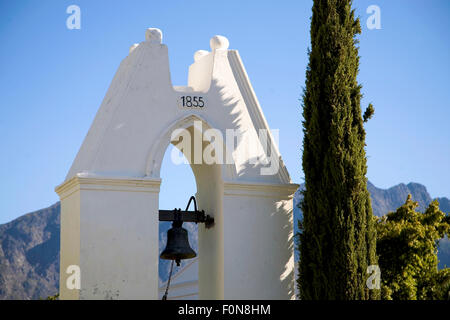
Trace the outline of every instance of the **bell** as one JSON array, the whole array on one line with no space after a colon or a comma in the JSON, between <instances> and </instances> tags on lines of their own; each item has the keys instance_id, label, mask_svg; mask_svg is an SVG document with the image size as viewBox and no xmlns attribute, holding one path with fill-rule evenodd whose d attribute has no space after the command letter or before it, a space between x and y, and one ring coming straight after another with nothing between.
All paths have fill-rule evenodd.
<instances>
[{"instance_id":1,"label":"bell","mask_svg":"<svg viewBox=\"0 0 450 320\"><path fill-rule=\"evenodd\" d=\"M196 257L196 253L190 246L188 238L188 234L187 230L181 227L182 223L174 222L171 229L168 230L167 243L166 247L159 257L162 259L171 260L175 260L178 267L180 264L180 260L184 259L188 259Z\"/></svg>"}]
</instances>

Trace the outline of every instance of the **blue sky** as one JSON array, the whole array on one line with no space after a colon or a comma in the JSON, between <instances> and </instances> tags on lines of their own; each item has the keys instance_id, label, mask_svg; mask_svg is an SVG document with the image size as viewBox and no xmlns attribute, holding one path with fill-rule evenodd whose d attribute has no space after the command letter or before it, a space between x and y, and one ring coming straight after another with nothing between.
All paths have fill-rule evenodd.
<instances>
[{"instance_id":1,"label":"blue sky","mask_svg":"<svg viewBox=\"0 0 450 320\"><path fill-rule=\"evenodd\" d=\"M138 1L74 1L52 0L26 1L0 0L0 41L0 145L1 155L0 224L9 221L25 213L48 206L59 200L53 188L62 182L89 128L121 60L126 57L131 44L143 41L146 27L159 27L163 32L163 42L168 45L173 85L186 85L188 67L193 61L193 53L200 49L209 49L209 39L217 33L229 38L231 48L239 51L270 127L280 130L280 151L294 182L302 183L301 154L302 135L300 98L304 84L312 1ZM449 88L450 60L450 0L408 1L358 0L354 5L361 20L359 82L363 85L363 109L371 101L377 112L367 125L368 178L378 187L386 188L399 183L418 182L426 185L432 197L450 196L450 92ZM161 208L183 207L195 188L194 179L189 167L172 165L166 156L162 173ZM66 29L66 8L73 3L81 7L81 30ZM366 27L367 7L373 4L381 8L381 30L370 30Z\"/></svg>"}]
</instances>

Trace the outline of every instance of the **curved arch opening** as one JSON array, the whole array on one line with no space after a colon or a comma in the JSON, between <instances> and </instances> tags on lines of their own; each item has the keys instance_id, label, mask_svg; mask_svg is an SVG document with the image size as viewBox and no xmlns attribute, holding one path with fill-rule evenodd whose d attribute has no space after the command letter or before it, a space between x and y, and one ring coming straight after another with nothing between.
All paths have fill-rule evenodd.
<instances>
[{"instance_id":1,"label":"curved arch opening","mask_svg":"<svg viewBox=\"0 0 450 320\"><path fill-rule=\"evenodd\" d=\"M203 224L184 223L183 227L188 230L190 246L198 253L196 258L183 261L180 267L174 267L168 299L193 299L205 297L223 299L223 235L222 218L223 174L226 169L223 164L207 164L203 162L199 164L194 164L193 151L197 147L195 139L191 139L190 150L179 150L179 140L170 141L170 136L168 136L165 152L158 170L158 174L161 179L160 200L159 209L167 209L180 208L184 210L190 196L195 194L199 210L203 210L215 219L215 224L211 229L206 229ZM167 279L169 274L171 261L159 259L160 295L164 294ZM167 237L167 230L171 227L171 222L160 222L159 231L159 253L165 248ZM194 125L181 127L187 130L192 137L200 133ZM200 148L202 154L207 147L211 150L210 143L202 140Z\"/></svg>"},{"instance_id":2,"label":"curved arch opening","mask_svg":"<svg viewBox=\"0 0 450 320\"><path fill-rule=\"evenodd\" d=\"M200 136L209 129L218 128L198 115L194 114L190 114L190 115L179 118L170 125L164 131L160 133L159 138L152 146L147 156L145 172L147 177L161 178L160 169L161 171L161 165L166 151L172 142L172 134L178 130L187 130L192 138L191 142L195 142L194 131L198 131L195 126L200 126L201 128ZM235 164L227 162L221 165L217 164L221 171L221 179L231 181L237 176ZM226 155L227 153L225 142L222 147L221 155ZM202 155L208 143L204 142L200 149ZM188 158L192 166L195 161L195 158ZM193 155L195 151L191 150L190 154ZM232 152L232 149L227 152Z\"/></svg>"},{"instance_id":3,"label":"curved arch opening","mask_svg":"<svg viewBox=\"0 0 450 320\"><path fill-rule=\"evenodd\" d=\"M160 209L166 209L170 210L176 208L185 209L189 197L197 193L197 189L195 177L191 168L183 154L172 145L169 145L165 153L161 166L161 175L163 178L160 189L159 200L159 205ZM198 265L196 259L183 260L178 268L175 263L169 293L169 299L180 299L184 297L191 299L198 299ZM164 294L170 270L171 261L167 260L159 259L159 299ZM182 225L188 232L190 246L198 253L198 228L196 224L191 222L186 222ZM171 222L159 222L159 254L163 251L166 246L167 238L167 232L171 227ZM185 159L184 163L176 164L172 161L171 156L173 152L178 152L178 157ZM186 281L190 284L186 288ZM185 286L180 288L183 283Z\"/></svg>"}]
</instances>

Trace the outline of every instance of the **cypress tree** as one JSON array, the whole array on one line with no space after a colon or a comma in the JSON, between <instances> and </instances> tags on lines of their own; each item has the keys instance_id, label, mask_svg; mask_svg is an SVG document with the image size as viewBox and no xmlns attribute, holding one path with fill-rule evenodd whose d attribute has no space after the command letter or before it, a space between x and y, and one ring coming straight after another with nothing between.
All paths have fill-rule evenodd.
<instances>
[{"instance_id":1,"label":"cypress tree","mask_svg":"<svg viewBox=\"0 0 450 320\"><path fill-rule=\"evenodd\" d=\"M357 81L359 60L356 35L361 32L359 20L355 16L351 0L314 0L311 23L311 48L309 52L309 64L306 71L306 84L303 94L303 129L304 133L302 162L305 179L305 189L301 205L303 216L299 238L300 259L298 284L301 299L336 299L341 300L378 298L379 290L369 290L366 285L368 265L377 264L375 249L376 241L375 218L373 217L369 193L367 189L365 143L365 133L360 105L361 87ZM364 117L366 121L374 113L371 104Z\"/></svg>"}]
</instances>

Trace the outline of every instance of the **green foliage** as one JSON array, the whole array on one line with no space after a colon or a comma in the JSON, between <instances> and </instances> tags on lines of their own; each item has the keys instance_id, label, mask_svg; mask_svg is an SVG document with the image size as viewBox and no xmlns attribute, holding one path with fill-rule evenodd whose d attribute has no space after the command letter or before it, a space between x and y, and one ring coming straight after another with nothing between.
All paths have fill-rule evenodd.
<instances>
[{"instance_id":1,"label":"green foliage","mask_svg":"<svg viewBox=\"0 0 450 320\"><path fill-rule=\"evenodd\" d=\"M366 109L363 115L363 122L367 122L370 118L371 119L374 114L375 111L373 105L370 103Z\"/></svg>"},{"instance_id":2,"label":"green foliage","mask_svg":"<svg viewBox=\"0 0 450 320\"><path fill-rule=\"evenodd\" d=\"M301 299L363 299L376 298L379 294L378 290L369 290L366 285L367 275L367 266L377 264L375 251L376 241L375 221L373 217L366 177L365 133L360 105L361 87L357 81L359 62L357 43L355 36L361 32L360 23L351 7L351 0L331 0L325 1L315 0L312 8L311 33L311 49L309 53L309 64L306 71L306 85L303 96L303 169L305 176L305 186L304 197L301 206L303 213L302 229L299 238L300 259L298 284Z\"/></svg>"},{"instance_id":3,"label":"green foliage","mask_svg":"<svg viewBox=\"0 0 450 320\"><path fill-rule=\"evenodd\" d=\"M443 238L450 230L449 218L439 209L439 205L436 200L432 202L424 213L417 212L418 203L413 201L410 194L404 205L380 218L377 223L377 252L379 256L379 265L381 270L382 288L382 299L407 300L450 299L450 269L438 270L437 248L439 239Z\"/></svg>"},{"instance_id":4,"label":"green foliage","mask_svg":"<svg viewBox=\"0 0 450 320\"><path fill-rule=\"evenodd\" d=\"M59 300L59 293L56 294L52 296L49 296L45 299L48 300Z\"/></svg>"}]
</instances>

